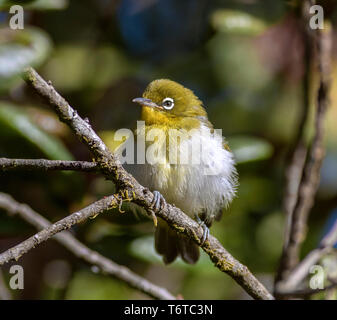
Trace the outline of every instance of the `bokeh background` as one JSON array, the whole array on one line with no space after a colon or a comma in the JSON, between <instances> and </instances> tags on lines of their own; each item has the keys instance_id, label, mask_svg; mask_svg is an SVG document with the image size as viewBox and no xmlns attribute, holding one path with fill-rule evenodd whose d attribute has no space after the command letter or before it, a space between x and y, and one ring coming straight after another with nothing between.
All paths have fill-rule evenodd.
<instances>
[{"instance_id":1,"label":"bokeh background","mask_svg":"<svg viewBox=\"0 0 337 320\"><path fill-rule=\"evenodd\" d=\"M232 254L251 269L265 285L271 288L282 249L284 222L282 203L285 167L289 148L296 132L299 113L303 103L305 66L304 51L304 37L299 21L298 1L264 0L86 0L78 1L56 0L16 1L0 0L0 157L91 160L88 152L40 99L28 89L18 75L25 64L33 65L43 77L50 80L57 89L83 117L88 117L93 127L113 150L113 132L120 128L134 128L141 109L130 101L140 95L148 82L158 78L170 78L192 89L203 101L215 128L222 129L237 159L240 185L237 197L220 222L214 224L211 231ZM137 210L126 207L127 213L122 214L115 210L72 228L74 235L90 247L152 281L187 299L242 299L248 297L230 277L219 272L204 253L197 265L190 266L178 261L166 267L153 250L154 224ZM25 269L25 289L11 292L16 299L142 299L148 298L115 279L100 274L96 267L88 265L75 257L55 241L51 240L22 257L19 262ZM56 221L102 197L113 192L114 186L99 175L64 172L43 173L31 172L0 173L0 191L10 193L16 200L26 203L52 221ZM334 41L331 104L327 117L326 147L327 151L316 201L309 220L308 236L302 251L303 255L315 247L337 217L337 86L336 41ZM23 221L0 210L0 251L5 250L32 235L36 231ZM25 7L25 30L8 29L9 14L8 9L14 2ZM321 1L327 17L336 31L335 1ZM9 279L8 265L1 270L5 281ZM312 133L312 125L307 128L308 139Z\"/></svg>"}]
</instances>

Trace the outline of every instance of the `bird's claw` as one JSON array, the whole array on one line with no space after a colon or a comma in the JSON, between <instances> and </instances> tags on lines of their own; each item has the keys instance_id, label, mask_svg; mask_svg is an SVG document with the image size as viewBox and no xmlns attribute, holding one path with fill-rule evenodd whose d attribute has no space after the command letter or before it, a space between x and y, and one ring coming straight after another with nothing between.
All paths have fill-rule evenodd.
<instances>
[{"instance_id":1,"label":"bird's claw","mask_svg":"<svg viewBox=\"0 0 337 320\"><path fill-rule=\"evenodd\" d=\"M165 201L163 197L159 191L153 191L153 195L154 195L151 205L151 208L157 210L158 210L162 209L165 203ZM151 214L155 227L157 227L157 218L154 212L152 211L151 210Z\"/></svg>"},{"instance_id":2,"label":"bird's claw","mask_svg":"<svg viewBox=\"0 0 337 320\"><path fill-rule=\"evenodd\" d=\"M210 231L209 229L204 222L203 222L201 226L203 229L203 236L201 240L201 245L203 245L204 244L206 240L208 240L209 235Z\"/></svg>"},{"instance_id":3,"label":"bird's claw","mask_svg":"<svg viewBox=\"0 0 337 320\"><path fill-rule=\"evenodd\" d=\"M205 223L205 222L201 220L198 214L195 214L195 216L197 223L201 226L203 230L203 234L200 240L200 245L203 245L208 238L209 237L209 233L210 233L209 229Z\"/></svg>"},{"instance_id":4,"label":"bird's claw","mask_svg":"<svg viewBox=\"0 0 337 320\"><path fill-rule=\"evenodd\" d=\"M153 191L153 195L154 195L151 206L154 209L159 210L163 208L165 201L163 197L159 191Z\"/></svg>"}]
</instances>

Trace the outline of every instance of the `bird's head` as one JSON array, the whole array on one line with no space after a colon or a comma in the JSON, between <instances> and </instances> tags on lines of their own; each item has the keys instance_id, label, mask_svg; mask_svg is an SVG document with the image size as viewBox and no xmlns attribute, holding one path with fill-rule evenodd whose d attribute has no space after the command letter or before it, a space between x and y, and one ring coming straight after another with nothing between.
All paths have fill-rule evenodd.
<instances>
[{"instance_id":1,"label":"bird's head","mask_svg":"<svg viewBox=\"0 0 337 320\"><path fill-rule=\"evenodd\" d=\"M163 125L175 127L196 127L202 121L207 121L207 114L202 105L202 103L192 91L173 81L166 79L159 79L151 82L144 91L142 98L136 98L132 100L143 107L142 118L148 124L153 125Z\"/></svg>"}]
</instances>

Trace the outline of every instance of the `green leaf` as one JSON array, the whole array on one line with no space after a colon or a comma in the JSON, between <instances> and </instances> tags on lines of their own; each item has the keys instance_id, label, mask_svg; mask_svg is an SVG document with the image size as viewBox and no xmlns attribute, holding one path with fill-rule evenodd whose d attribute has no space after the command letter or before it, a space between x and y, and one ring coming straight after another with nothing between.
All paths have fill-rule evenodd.
<instances>
[{"instance_id":1,"label":"green leaf","mask_svg":"<svg viewBox=\"0 0 337 320\"><path fill-rule=\"evenodd\" d=\"M25 6L25 5L33 2L36 0L0 0L0 9L9 9L11 6L16 5Z\"/></svg>"},{"instance_id":2,"label":"green leaf","mask_svg":"<svg viewBox=\"0 0 337 320\"><path fill-rule=\"evenodd\" d=\"M260 138L248 136L237 136L229 138L229 144L234 154L237 163L243 163L262 160L268 159L273 153L273 148L271 144L265 140Z\"/></svg>"},{"instance_id":3,"label":"green leaf","mask_svg":"<svg viewBox=\"0 0 337 320\"><path fill-rule=\"evenodd\" d=\"M12 30L8 28L4 28L0 30L0 91L8 88L19 79L20 74L24 68L30 65L37 67L45 61L51 48L51 43L47 34L38 28L27 27L23 30Z\"/></svg>"},{"instance_id":4,"label":"green leaf","mask_svg":"<svg viewBox=\"0 0 337 320\"><path fill-rule=\"evenodd\" d=\"M28 141L45 154L48 158L53 159L68 160L72 160L73 158L71 154L66 148L60 140L48 134L39 128L31 121L29 117L24 110L12 104L6 103L0 103L0 127L4 127L8 130L13 134L20 136Z\"/></svg>"},{"instance_id":5,"label":"green leaf","mask_svg":"<svg viewBox=\"0 0 337 320\"><path fill-rule=\"evenodd\" d=\"M252 35L257 35L262 33L267 27L266 23L253 15L237 10L221 9L214 12L211 17L211 23L214 28L215 29L221 32L233 34Z\"/></svg>"},{"instance_id":6,"label":"green leaf","mask_svg":"<svg viewBox=\"0 0 337 320\"><path fill-rule=\"evenodd\" d=\"M12 6L15 5L21 5L24 9L43 10L60 10L65 9L68 5L68 0L0 0L0 9L8 9Z\"/></svg>"}]
</instances>

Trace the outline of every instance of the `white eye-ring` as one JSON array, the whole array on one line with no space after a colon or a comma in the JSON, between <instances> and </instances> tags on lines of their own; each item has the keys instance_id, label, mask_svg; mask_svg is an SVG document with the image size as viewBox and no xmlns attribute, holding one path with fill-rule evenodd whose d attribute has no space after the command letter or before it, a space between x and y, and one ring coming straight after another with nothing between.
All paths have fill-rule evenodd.
<instances>
[{"instance_id":1,"label":"white eye-ring","mask_svg":"<svg viewBox=\"0 0 337 320\"><path fill-rule=\"evenodd\" d=\"M163 107L167 110L171 110L174 106L174 100L172 98L166 97L168 98L163 99L162 104Z\"/></svg>"}]
</instances>

